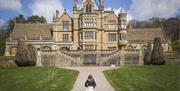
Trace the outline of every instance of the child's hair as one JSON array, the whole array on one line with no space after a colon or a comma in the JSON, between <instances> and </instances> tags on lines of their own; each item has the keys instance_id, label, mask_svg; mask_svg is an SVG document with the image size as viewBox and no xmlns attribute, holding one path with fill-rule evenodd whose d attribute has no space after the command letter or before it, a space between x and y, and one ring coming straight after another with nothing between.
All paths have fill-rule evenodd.
<instances>
[{"instance_id":1,"label":"child's hair","mask_svg":"<svg viewBox=\"0 0 180 91\"><path fill-rule=\"evenodd\" d=\"M90 74L88 77L88 79L92 79L94 77Z\"/></svg>"}]
</instances>

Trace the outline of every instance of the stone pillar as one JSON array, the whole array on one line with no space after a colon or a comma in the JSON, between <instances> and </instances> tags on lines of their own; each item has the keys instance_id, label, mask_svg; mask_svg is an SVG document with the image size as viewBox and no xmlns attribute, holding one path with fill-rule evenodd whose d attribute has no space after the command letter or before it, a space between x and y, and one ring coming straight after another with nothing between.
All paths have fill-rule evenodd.
<instances>
[{"instance_id":1,"label":"stone pillar","mask_svg":"<svg viewBox=\"0 0 180 91\"><path fill-rule=\"evenodd\" d=\"M93 40L97 39L95 38L96 34L97 33L93 32Z\"/></svg>"},{"instance_id":2,"label":"stone pillar","mask_svg":"<svg viewBox=\"0 0 180 91\"><path fill-rule=\"evenodd\" d=\"M83 36L83 43L85 39L85 32L82 32Z\"/></svg>"},{"instance_id":3,"label":"stone pillar","mask_svg":"<svg viewBox=\"0 0 180 91\"><path fill-rule=\"evenodd\" d=\"M100 61L102 61L100 56L100 52L97 52L96 57L96 63L99 67L100 65Z\"/></svg>"},{"instance_id":4,"label":"stone pillar","mask_svg":"<svg viewBox=\"0 0 180 91\"><path fill-rule=\"evenodd\" d=\"M7 50L6 49L4 56L10 56L10 52Z\"/></svg>"},{"instance_id":5,"label":"stone pillar","mask_svg":"<svg viewBox=\"0 0 180 91\"><path fill-rule=\"evenodd\" d=\"M142 49L140 49L139 52L139 65L144 65L143 56Z\"/></svg>"},{"instance_id":6,"label":"stone pillar","mask_svg":"<svg viewBox=\"0 0 180 91\"><path fill-rule=\"evenodd\" d=\"M125 50L121 50L120 55L120 66L124 66L125 64Z\"/></svg>"},{"instance_id":7,"label":"stone pillar","mask_svg":"<svg viewBox=\"0 0 180 91\"><path fill-rule=\"evenodd\" d=\"M5 53L4 56L10 56L10 52L8 51L10 51L9 46L6 45Z\"/></svg>"},{"instance_id":8,"label":"stone pillar","mask_svg":"<svg viewBox=\"0 0 180 91\"><path fill-rule=\"evenodd\" d=\"M83 52L81 49L80 54L80 61L81 63L79 64L83 65L83 59L84 61Z\"/></svg>"}]
</instances>

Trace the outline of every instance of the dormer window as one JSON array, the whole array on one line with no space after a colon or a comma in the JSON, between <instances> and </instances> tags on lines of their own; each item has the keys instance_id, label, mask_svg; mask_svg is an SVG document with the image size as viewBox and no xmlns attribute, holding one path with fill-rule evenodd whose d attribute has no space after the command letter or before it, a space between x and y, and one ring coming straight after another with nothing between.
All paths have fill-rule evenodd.
<instances>
[{"instance_id":1,"label":"dormer window","mask_svg":"<svg viewBox=\"0 0 180 91\"><path fill-rule=\"evenodd\" d=\"M68 23L70 22L66 21L63 21L63 29L68 29L68 25L69 27Z\"/></svg>"},{"instance_id":2,"label":"dormer window","mask_svg":"<svg viewBox=\"0 0 180 91\"><path fill-rule=\"evenodd\" d=\"M87 13L91 13L92 12L92 8L91 4L87 4L86 7L86 11Z\"/></svg>"}]
</instances>

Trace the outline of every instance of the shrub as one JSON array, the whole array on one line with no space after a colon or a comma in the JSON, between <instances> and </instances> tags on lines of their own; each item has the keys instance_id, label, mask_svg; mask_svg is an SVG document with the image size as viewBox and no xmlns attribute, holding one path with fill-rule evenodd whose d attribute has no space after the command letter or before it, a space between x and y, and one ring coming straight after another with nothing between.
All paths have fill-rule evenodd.
<instances>
[{"instance_id":1,"label":"shrub","mask_svg":"<svg viewBox=\"0 0 180 91\"><path fill-rule=\"evenodd\" d=\"M160 65L165 64L164 55L163 47L162 47L161 43L161 39L157 37L154 39L154 43L153 50L151 56L151 63L155 65Z\"/></svg>"},{"instance_id":2,"label":"shrub","mask_svg":"<svg viewBox=\"0 0 180 91\"><path fill-rule=\"evenodd\" d=\"M173 45L173 50L177 52L179 55L180 53L180 40L178 40L174 42Z\"/></svg>"},{"instance_id":3,"label":"shrub","mask_svg":"<svg viewBox=\"0 0 180 91\"><path fill-rule=\"evenodd\" d=\"M149 41L148 44L146 51L145 49L144 62L144 64L147 65L151 64L151 43Z\"/></svg>"},{"instance_id":4,"label":"shrub","mask_svg":"<svg viewBox=\"0 0 180 91\"><path fill-rule=\"evenodd\" d=\"M1 35L0 37L0 56L3 56L4 55L6 42L5 40L7 40L5 38L1 38Z\"/></svg>"},{"instance_id":5,"label":"shrub","mask_svg":"<svg viewBox=\"0 0 180 91\"><path fill-rule=\"evenodd\" d=\"M34 55L37 55L33 52L35 52L33 48L31 47L33 46L30 46L28 47L21 38L18 43L16 57L15 61L18 66L34 66L36 62L36 56Z\"/></svg>"}]
</instances>

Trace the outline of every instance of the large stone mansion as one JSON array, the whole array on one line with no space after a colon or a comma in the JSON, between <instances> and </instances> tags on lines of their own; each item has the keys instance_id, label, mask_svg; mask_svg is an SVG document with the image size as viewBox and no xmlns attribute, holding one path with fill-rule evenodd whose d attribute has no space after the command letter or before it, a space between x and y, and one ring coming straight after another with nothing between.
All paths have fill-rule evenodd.
<instances>
[{"instance_id":1,"label":"large stone mansion","mask_svg":"<svg viewBox=\"0 0 180 91\"><path fill-rule=\"evenodd\" d=\"M108 11L104 9L104 0L99 0L99 4L96 3L95 0L83 0L79 7L78 6L77 0L74 0L73 12L73 16L70 16L64 9L64 13L60 16L58 10L54 15L52 24L15 24L14 29L6 43L6 49L5 56L15 55L16 53L18 41L19 39L23 39L28 44L32 44L36 49L53 51L51 50L78 50L99 51L106 50L137 49L145 49L148 42L153 43L153 39L156 37L160 37L162 40L162 46L164 47L164 51L169 51L169 46L168 41L161 28L141 28L139 29L127 28L127 13L122 9L117 16L113 10Z\"/></svg>"}]
</instances>

